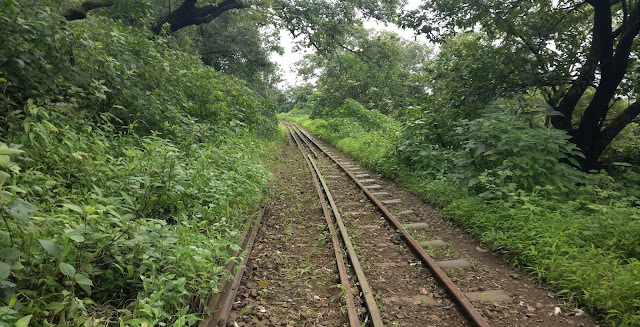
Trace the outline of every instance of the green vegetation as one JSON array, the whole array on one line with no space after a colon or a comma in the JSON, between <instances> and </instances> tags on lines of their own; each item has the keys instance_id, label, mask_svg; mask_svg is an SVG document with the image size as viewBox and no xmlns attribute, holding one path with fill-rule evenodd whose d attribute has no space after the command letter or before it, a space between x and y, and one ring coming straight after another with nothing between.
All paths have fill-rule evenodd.
<instances>
[{"instance_id":1,"label":"green vegetation","mask_svg":"<svg viewBox=\"0 0 640 327\"><path fill-rule=\"evenodd\" d=\"M459 99L488 97L510 91L525 92L536 90L547 105L559 113L549 118L550 123L556 128L567 132L585 156L579 160L585 169L596 168L601 155L618 134L640 115L638 63L640 23L640 3L636 1L579 1L573 0L547 1L527 1L511 0L505 1L446 0L422 2L419 8L403 15L402 25L425 33L432 40L444 43L457 43L452 40L463 34L480 31L480 36L461 41L447 56L454 61L442 61L441 64L454 66L444 72L445 77L457 72L458 82L446 77L445 82L463 84L463 88L480 91L468 94L464 89ZM444 94L456 94L455 90L451 89ZM455 67L463 67L462 72ZM482 82L488 82L485 88ZM454 111L460 108L451 107Z\"/></svg>"},{"instance_id":2,"label":"green vegetation","mask_svg":"<svg viewBox=\"0 0 640 327\"><path fill-rule=\"evenodd\" d=\"M322 103L319 108L332 108L339 107L345 99L352 98L365 105L370 109L374 109L386 114L398 114L397 110L401 110L417 104L416 98L422 93L425 87L425 80L417 73L429 56L430 50L419 43L406 41L394 33L388 32L372 32L361 28L354 31L350 38L345 42L346 46L338 50L331 56L324 56L320 54L307 55L300 65L299 73L308 78L314 76L318 71L322 71L315 86L322 92L317 94L315 101Z\"/></svg>"},{"instance_id":3,"label":"green vegetation","mask_svg":"<svg viewBox=\"0 0 640 327\"><path fill-rule=\"evenodd\" d=\"M14 1L0 2L0 120L0 217L0 326L97 325L158 325L187 326L198 322L209 297L232 272L223 270L227 262L233 261L241 229L261 200L268 176L265 164L281 143L282 131L276 128L275 105L246 88L240 80L218 73L187 52L174 49L176 40L154 37L151 33L101 16L68 24L45 6L26 6Z\"/></svg>"},{"instance_id":4,"label":"green vegetation","mask_svg":"<svg viewBox=\"0 0 640 327\"><path fill-rule=\"evenodd\" d=\"M241 229L262 198L268 176L266 167L282 143L284 131L277 128L276 111L290 111L280 118L296 120L370 167L400 181L478 237L557 289L558 294L589 309L614 326L640 326L640 129L638 125L640 1L425 1L412 12L400 12L400 0L245 0L90 0L0 0L0 247L0 326L107 325L183 326L196 324L205 312L207 298L230 273L222 268L234 258ZM279 91L277 66L269 59L272 52L283 52L277 41L280 31L293 34L299 46L315 50L300 63L300 73L314 82ZM438 43L437 52L420 43L404 40L393 33L365 30L361 19L374 19L411 28Z\"/></svg>"}]
</instances>

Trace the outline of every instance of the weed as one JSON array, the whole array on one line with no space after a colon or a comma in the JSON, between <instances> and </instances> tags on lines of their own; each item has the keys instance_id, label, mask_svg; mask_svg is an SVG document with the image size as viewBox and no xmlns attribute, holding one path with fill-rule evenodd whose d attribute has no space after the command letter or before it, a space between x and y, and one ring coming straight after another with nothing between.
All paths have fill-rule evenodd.
<instances>
[{"instance_id":1,"label":"weed","mask_svg":"<svg viewBox=\"0 0 640 327\"><path fill-rule=\"evenodd\" d=\"M252 307L251 305L247 305L241 309L239 313L239 315L247 315L252 312Z\"/></svg>"}]
</instances>

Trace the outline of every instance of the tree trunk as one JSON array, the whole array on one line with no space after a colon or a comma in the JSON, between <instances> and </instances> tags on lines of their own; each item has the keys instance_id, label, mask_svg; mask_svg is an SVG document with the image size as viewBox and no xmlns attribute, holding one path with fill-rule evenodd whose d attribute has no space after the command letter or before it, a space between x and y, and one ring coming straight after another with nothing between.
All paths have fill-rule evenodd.
<instances>
[{"instance_id":1,"label":"tree trunk","mask_svg":"<svg viewBox=\"0 0 640 327\"><path fill-rule=\"evenodd\" d=\"M580 159L583 170L595 169L602 153L624 127L640 114L640 105L636 102L632 104L610 122L607 126L603 128L609 109L610 102L614 99L617 89L627 73L629 60L633 42L640 32L640 2L636 3L634 7L619 29L619 33L613 31L611 5L608 1L600 1L593 0L588 1L594 8L594 25L592 33L592 43L586 60L577 77L560 103L554 108L564 115L552 118L552 123L556 128L565 130L572 136L572 140L583 152L585 159ZM577 127L572 126L571 121L575 107L586 90L595 79L597 70L601 76L594 95L584 112ZM617 44L614 42L618 37Z\"/></svg>"}]
</instances>

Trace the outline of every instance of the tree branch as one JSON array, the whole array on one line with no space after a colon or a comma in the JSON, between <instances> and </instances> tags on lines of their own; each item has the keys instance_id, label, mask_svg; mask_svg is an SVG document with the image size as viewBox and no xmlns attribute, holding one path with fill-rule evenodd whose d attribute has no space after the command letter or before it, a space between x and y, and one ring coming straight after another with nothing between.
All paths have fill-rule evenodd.
<instances>
[{"instance_id":1,"label":"tree branch","mask_svg":"<svg viewBox=\"0 0 640 327\"><path fill-rule=\"evenodd\" d=\"M564 97L558 106L558 111L564 116L556 116L552 117L552 123L556 128L568 131L572 130L571 121L575 107L582 96L595 79L595 74L599 63L607 53L606 44L611 44L612 40L611 21L611 14L609 5L598 4L596 1L586 1L594 7L594 26L592 32L592 42L585 63L580 69L578 77L574 81Z\"/></svg>"},{"instance_id":2,"label":"tree branch","mask_svg":"<svg viewBox=\"0 0 640 327\"><path fill-rule=\"evenodd\" d=\"M187 26L205 24L210 22L224 13L231 10L248 8L248 5L239 0L225 0L215 5L209 5L202 7L196 7L197 0L184 0L184 2L175 10L156 22L156 24L150 29L156 34L160 34L163 25L166 23L170 24L169 32L172 33Z\"/></svg>"},{"instance_id":3,"label":"tree branch","mask_svg":"<svg viewBox=\"0 0 640 327\"><path fill-rule=\"evenodd\" d=\"M107 0L103 1L86 1L81 4L80 8L76 8L68 9L62 16L69 21L77 20L86 18L87 13L92 10L100 8L113 6L114 2L111 0Z\"/></svg>"},{"instance_id":4,"label":"tree branch","mask_svg":"<svg viewBox=\"0 0 640 327\"><path fill-rule=\"evenodd\" d=\"M613 119L609 125L601 132L602 138L600 142L607 142L603 145L608 145L619 133L625 127L630 123L634 121L634 119L640 115L640 102L637 101L630 105Z\"/></svg>"},{"instance_id":5,"label":"tree branch","mask_svg":"<svg viewBox=\"0 0 640 327\"><path fill-rule=\"evenodd\" d=\"M615 94L619 85L626 74L628 69L628 63L634 40L640 31L640 2L638 2L629 17L628 23L625 25L624 30L615 48L615 54L613 47L613 41L611 27L611 10L606 10L609 15L608 20L609 28L601 32L605 42L602 46L600 70L602 76L593 98L586 109L580 123L580 130L596 132L600 130L597 121L606 116L608 109L608 104ZM599 12L596 8L596 16Z\"/></svg>"}]
</instances>

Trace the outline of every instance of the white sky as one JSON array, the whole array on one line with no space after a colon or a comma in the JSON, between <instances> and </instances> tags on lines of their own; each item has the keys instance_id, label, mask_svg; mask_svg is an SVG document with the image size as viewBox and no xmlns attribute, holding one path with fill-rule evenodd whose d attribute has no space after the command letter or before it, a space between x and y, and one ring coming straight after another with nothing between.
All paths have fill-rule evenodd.
<instances>
[{"instance_id":1,"label":"white sky","mask_svg":"<svg viewBox=\"0 0 640 327\"><path fill-rule=\"evenodd\" d=\"M284 89L294 85L305 84L302 78L297 75L295 63L303 58L304 55L313 52L309 49L303 49L298 51L294 51L295 41L289 32L282 30L280 34L281 36L280 42L284 49L284 55L279 55L275 53L271 55L271 59L277 63L282 71L283 82L279 86ZM408 40L414 40L414 30L404 30L394 25L386 25L378 21L369 20L364 22L364 27L368 29L394 31L402 37ZM415 9L420 5L421 0L409 0L406 9ZM418 41L426 44L426 39L418 37Z\"/></svg>"}]
</instances>

